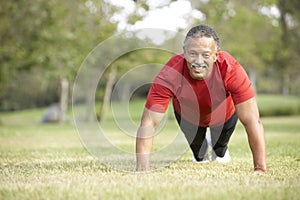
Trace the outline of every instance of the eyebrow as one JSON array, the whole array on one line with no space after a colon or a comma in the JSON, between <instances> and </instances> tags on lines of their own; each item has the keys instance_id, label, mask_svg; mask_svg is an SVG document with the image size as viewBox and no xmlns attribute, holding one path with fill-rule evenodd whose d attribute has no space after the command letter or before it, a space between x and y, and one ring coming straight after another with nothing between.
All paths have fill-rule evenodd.
<instances>
[{"instance_id":1,"label":"eyebrow","mask_svg":"<svg viewBox=\"0 0 300 200\"><path fill-rule=\"evenodd\" d=\"M209 54L213 52L209 51L205 50L206 51L201 51L202 55L204 53L209 53ZM198 52L198 51L194 49L191 49L187 51L191 52Z\"/></svg>"}]
</instances>

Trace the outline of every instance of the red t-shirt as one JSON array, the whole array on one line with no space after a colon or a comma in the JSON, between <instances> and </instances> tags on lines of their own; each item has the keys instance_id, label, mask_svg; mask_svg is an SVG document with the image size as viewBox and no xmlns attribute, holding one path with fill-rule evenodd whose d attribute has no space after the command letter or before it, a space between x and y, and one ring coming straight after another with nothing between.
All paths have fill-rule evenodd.
<instances>
[{"instance_id":1,"label":"red t-shirt","mask_svg":"<svg viewBox=\"0 0 300 200\"><path fill-rule=\"evenodd\" d=\"M155 78L149 91L145 107L153 111L164 113L168 106L170 100L172 97L172 103L175 111L179 114L186 120L201 127L216 126L223 124L230 118L235 111L234 105L241 103L255 96L255 94L250 81L245 71L242 67L231 55L224 51L220 51L217 60L214 65L211 73L207 79L203 80L194 80L189 74L188 67L183 55L183 54L173 56L161 70Z\"/></svg>"}]
</instances>

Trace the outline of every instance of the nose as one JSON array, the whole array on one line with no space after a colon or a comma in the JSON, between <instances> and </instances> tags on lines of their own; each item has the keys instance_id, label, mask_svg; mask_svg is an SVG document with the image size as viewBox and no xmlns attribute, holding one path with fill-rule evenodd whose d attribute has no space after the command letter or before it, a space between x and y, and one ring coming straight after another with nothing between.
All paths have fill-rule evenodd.
<instances>
[{"instance_id":1,"label":"nose","mask_svg":"<svg viewBox=\"0 0 300 200\"><path fill-rule=\"evenodd\" d=\"M204 57L203 59L202 55L198 55L195 61L195 63L200 64L204 63Z\"/></svg>"}]
</instances>

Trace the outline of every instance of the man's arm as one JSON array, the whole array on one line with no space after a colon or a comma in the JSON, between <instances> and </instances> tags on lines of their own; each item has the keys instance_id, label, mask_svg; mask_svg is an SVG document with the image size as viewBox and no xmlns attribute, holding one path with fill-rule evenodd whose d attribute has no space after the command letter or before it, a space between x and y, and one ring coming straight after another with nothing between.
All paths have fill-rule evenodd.
<instances>
[{"instance_id":1,"label":"man's arm","mask_svg":"<svg viewBox=\"0 0 300 200\"><path fill-rule=\"evenodd\" d=\"M151 111L146 108L145 108L142 116L141 123L141 124L137 132L136 145L136 171L145 171L149 170L149 162L150 154L152 149L153 141L153 137L156 129L162 120L164 116L164 113L155 112Z\"/></svg>"},{"instance_id":2,"label":"man's arm","mask_svg":"<svg viewBox=\"0 0 300 200\"><path fill-rule=\"evenodd\" d=\"M252 98L242 103L236 105L236 111L239 118L239 119L244 126L246 130L248 138L249 145L253 155L254 169L254 171L259 172L266 172L266 149L265 144L264 131L263 126L260 120L258 108L255 98Z\"/></svg>"}]
</instances>

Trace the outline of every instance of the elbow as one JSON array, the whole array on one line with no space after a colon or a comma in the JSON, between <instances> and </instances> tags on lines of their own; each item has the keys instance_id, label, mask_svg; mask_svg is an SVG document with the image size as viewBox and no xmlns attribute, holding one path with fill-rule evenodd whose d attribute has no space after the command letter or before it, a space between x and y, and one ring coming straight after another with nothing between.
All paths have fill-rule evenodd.
<instances>
[{"instance_id":1,"label":"elbow","mask_svg":"<svg viewBox=\"0 0 300 200\"><path fill-rule=\"evenodd\" d=\"M137 139L146 139L151 138L153 137L156 130L157 125L155 125L155 124L152 120L146 119L142 119L141 122L139 129L138 127L137 135Z\"/></svg>"},{"instance_id":2,"label":"elbow","mask_svg":"<svg viewBox=\"0 0 300 200\"><path fill-rule=\"evenodd\" d=\"M261 118L251 118L253 119L248 119L240 120L244 127L248 135L250 134L251 135L260 133L264 133L264 130L263 125L260 119Z\"/></svg>"},{"instance_id":3,"label":"elbow","mask_svg":"<svg viewBox=\"0 0 300 200\"><path fill-rule=\"evenodd\" d=\"M240 119L241 122L244 127L247 127L251 125L256 124L260 126L262 126L262 123L259 117L254 117L256 118L248 118Z\"/></svg>"},{"instance_id":4,"label":"elbow","mask_svg":"<svg viewBox=\"0 0 300 200\"><path fill-rule=\"evenodd\" d=\"M153 112L147 109L145 109L142 117L140 126L138 130L138 137L146 139L146 138L153 137L156 130L158 126L162 120L164 116L164 113L161 113Z\"/></svg>"}]
</instances>

